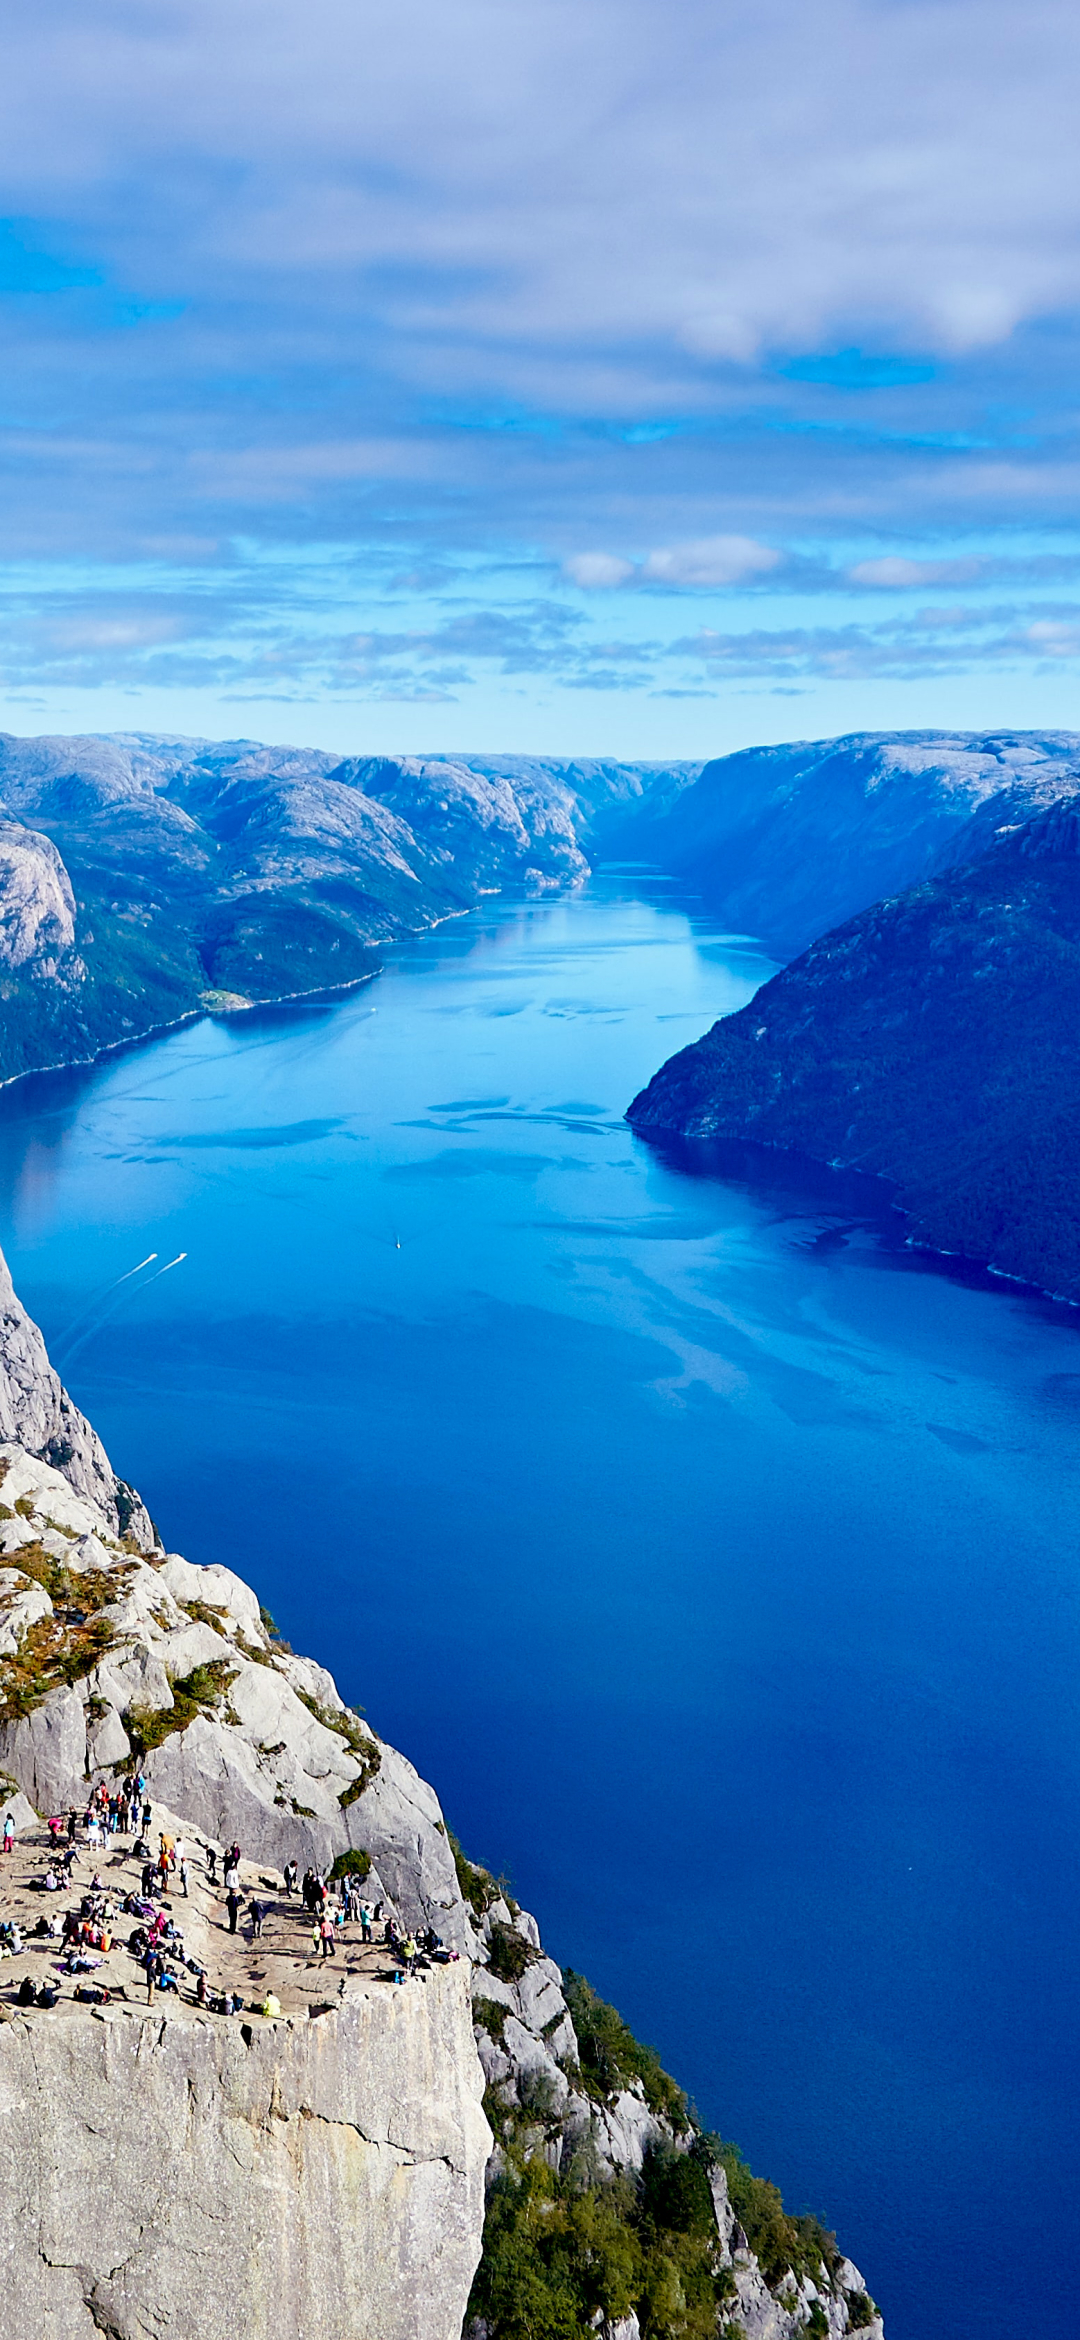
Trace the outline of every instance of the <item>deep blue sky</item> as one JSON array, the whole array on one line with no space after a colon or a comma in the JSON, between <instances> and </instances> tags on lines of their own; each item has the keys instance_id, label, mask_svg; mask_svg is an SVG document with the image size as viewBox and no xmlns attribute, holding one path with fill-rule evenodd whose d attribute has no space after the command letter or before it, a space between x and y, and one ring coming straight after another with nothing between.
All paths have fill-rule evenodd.
<instances>
[{"instance_id":1,"label":"deep blue sky","mask_svg":"<svg viewBox=\"0 0 1080 2340\"><path fill-rule=\"evenodd\" d=\"M1080 638L1080 146L1074 121L1080 27L1074 8L1031 0L678 0L259 0L2 1L4 70L0 92L0 723L11 730L157 728L289 737L332 747L472 747L703 754L751 739L895 725L1076 724Z\"/></svg>"}]
</instances>

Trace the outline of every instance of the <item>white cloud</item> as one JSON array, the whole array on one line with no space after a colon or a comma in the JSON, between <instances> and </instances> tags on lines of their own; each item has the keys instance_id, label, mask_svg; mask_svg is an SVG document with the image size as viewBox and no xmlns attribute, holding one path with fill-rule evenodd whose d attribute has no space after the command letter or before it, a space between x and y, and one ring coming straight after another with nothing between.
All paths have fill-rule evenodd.
<instances>
[{"instance_id":1,"label":"white cloud","mask_svg":"<svg viewBox=\"0 0 1080 2340\"><path fill-rule=\"evenodd\" d=\"M468 345L488 380L516 349L577 364L584 348L613 355L630 406L637 369L664 345L677 372L689 354L742 364L763 346L816 347L852 330L958 352L1002 341L1018 324L1080 300L1080 196L1073 123L1080 20L1065 0L905 0L763 1L757 9L718 10L711 0L517 0L410 0L359 10L354 1L176 0L166 13L55 0L48 10L8 11L0 108L0 209L77 220L94 260L111 254L132 286L146 285L152 255L157 296L190 298L210 284L244 303L301 286L295 324L336 317L363 342L374 314L400 365L421 371Z\"/></svg>"},{"instance_id":2,"label":"white cloud","mask_svg":"<svg viewBox=\"0 0 1080 2340\"><path fill-rule=\"evenodd\" d=\"M645 561L642 574L650 582L685 587L727 586L776 568L782 558L778 551L745 536L722 535L678 544L652 551Z\"/></svg>"},{"instance_id":3,"label":"white cloud","mask_svg":"<svg viewBox=\"0 0 1080 2340\"><path fill-rule=\"evenodd\" d=\"M634 565L627 560L602 552L574 555L564 563L564 573L571 582L584 589L616 588L629 582L635 574Z\"/></svg>"},{"instance_id":4,"label":"white cloud","mask_svg":"<svg viewBox=\"0 0 1080 2340\"><path fill-rule=\"evenodd\" d=\"M978 560L918 560L893 555L858 562L848 572L850 582L874 588L904 588L971 582L977 576L982 565Z\"/></svg>"},{"instance_id":5,"label":"white cloud","mask_svg":"<svg viewBox=\"0 0 1080 2340\"><path fill-rule=\"evenodd\" d=\"M564 564L564 574L579 587L590 589L615 588L641 583L679 588L727 587L774 569L782 561L780 552L742 535L722 535L656 548L638 563L602 551L572 556Z\"/></svg>"},{"instance_id":6,"label":"white cloud","mask_svg":"<svg viewBox=\"0 0 1080 2340\"><path fill-rule=\"evenodd\" d=\"M1080 624L1045 620L1034 622L1024 630L1023 639L1031 648L1045 656L1057 658L1073 658L1080 654Z\"/></svg>"}]
</instances>

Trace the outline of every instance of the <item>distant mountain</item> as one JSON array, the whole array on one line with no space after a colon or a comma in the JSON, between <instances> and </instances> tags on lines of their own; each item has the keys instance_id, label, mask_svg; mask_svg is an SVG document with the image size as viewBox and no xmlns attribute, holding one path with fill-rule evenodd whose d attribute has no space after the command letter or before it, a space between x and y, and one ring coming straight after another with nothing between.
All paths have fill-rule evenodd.
<instances>
[{"instance_id":1,"label":"distant mountain","mask_svg":"<svg viewBox=\"0 0 1080 2340\"><path fill-rule=\"evenodd\" d=\"M1080 1300L1080 790L994 839L977 858L880 903L825 935L758 992L752 1002L667 1062L628 1110L639 1131L739 1139L881 1174L891 1181L916 1239L967 1256L1053 1291Z\"/></svg>"},{"instance_id":2,"label":"distant mountain","mask_svg":"<svg viewBox=\"0 0 1080 2340\"><path fill-rule=\"evenodd\" d=\"M473 756L429 759L339 758L321 751L128 734L113 737L0 737L0 1080L39 1066L82 1058L231 996L240 1003L338 988L373 971L380 948L504 889L543 894L586 877L591 834L613 807L621 817L653 796L668 805L701 766Z\"/></svg>"},{"instance_id":3,"label":"distant mountain","mask_svg":"<svg viewBox=\"0 0 1080 2340\"><path fill-rule=\"evenodd\" d=\"M741 751L707 764L694 784L676 793L658 792L626 813L610 803L601 818L606 847L653 861L697 891L733 929L759 935L778 957L789 958L820 934L884 896L976 855L999 826L1020 821L1080 785L1080 733L869 733Z\"/></svg>"}]
</instances>

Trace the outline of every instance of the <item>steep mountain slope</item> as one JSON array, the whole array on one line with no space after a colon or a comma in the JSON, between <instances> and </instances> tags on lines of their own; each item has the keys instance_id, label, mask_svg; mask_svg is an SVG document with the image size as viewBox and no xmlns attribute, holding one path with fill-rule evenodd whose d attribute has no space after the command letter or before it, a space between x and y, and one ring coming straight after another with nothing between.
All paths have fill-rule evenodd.
<instances>
[{"instance_id":1,"label":"steep mountain slope","mask_svg":"<svg viewBox=\"0 0 1080 2340\"><path fill-rule=\"evenodd\" d=\"M5 1914L17 1907L25 1936L0 1969L0 2224L9 2242L4 2334L187 2340L290 2340L316 2331L327 2340L459 2340L520 2340L524 2332L715 2340L881 2339L882 2327L859 2272L812 2217L788 2217L776 2192L695 2125L680 2089L585 1984L544 1956L536 1922L452 1843L433 1790L343 1702L329 1673L281 1644L251 1591L227 1566L198 1567L165 1552L147 1523L120 1541L108 1493L117 1483L99 1447L103 1491L85 1492L87 1426L65 1400L74 1435L59 1468L11 1436L0 1445L0 1780L20 1828L20 1862L5 1861ZM134 1919L150 1921L142 1849L116 1834L80 1857L102 1883L43 1886L56 1852L34 1815L84 1806L90 1788L141 1768L158 1828L184 1834L196 1887L160 1904L184 1939L165 1948L178 1988L144 2008ZM367 1948L343 1927L330 2001L295 1908L271 1874L290 1856L325 1868L342 1855L401 1928L432 1927L457 1956L425 1958L407 1983L392 1944ZM0 1420L34 1436L58 1402L41 1339L12 1296L0 1322ZM238 1839L243 1887L269 1907L265 1934L227 1932L205 1856ZM47 1918L71 1914L96 1902L99 1938L78 1970L63 1969ZM27 2006L18 1986L42 1980L60 2003ZM212 1986L200 2002L193 1975L201 1962Z\"/></svg>"},{"instance_id":2,"label":"steep mountain slope","mask_svg":"<svg viewBox=\"0 0 1080 2340\"><path fill-rule=\"evenodd\" d=\"M608 805L638 804L654 790L667 803L699 766L622 766L511 758L355 759L243 741L217 743L133 735L104 738L0 738L0 1079L43 1065L80 1058L198 1010L210 993L261 1000L343 986L373 972L381 945L472 907L483 895L510 887L534 893L580 881L589 871L583 842Z\"/></svg>"},{"instance_id":3,"label":"steep mountain slope","mask_svg":"<svg viewBox=\"0 0 1080 2340\"><path fill-rule=\"evenodd\" d=\"M753 1001L668 1062L631 1105L628 1118L638 1130L748 1139L881 1174L893 1182L916 1238L1080 1300L1080 796L1041 812L972 862L881 903L826 935L757 994Z\"/></svg>"},{"instance_id":4,"label":"steep mountain slope","mask_svg":"<svg viewBox=\"0 0 1080 2340\"><path fill-rule=\"evenodd\" d=\"M734 929L760 935L779 958L790 958L821 933L897 890L975 856L1000 826L1024 820L1080 783L1080 733L924 734L869 734L747 750L707 764L696 782L669 801L645 802L621 828L612 812L604 832L610 845L654 861L700 892Z\"/></svg>"}]
</instances>

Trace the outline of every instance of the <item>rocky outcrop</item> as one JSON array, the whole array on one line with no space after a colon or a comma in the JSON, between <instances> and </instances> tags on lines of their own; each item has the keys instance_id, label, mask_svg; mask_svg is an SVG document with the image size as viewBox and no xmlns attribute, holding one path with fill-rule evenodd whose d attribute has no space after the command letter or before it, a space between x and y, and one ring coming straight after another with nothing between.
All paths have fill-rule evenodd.
<instances>
[{"instance_id":1,"label":"rocky outcrop","mask_svg":"<svg viewBox=\"0 0 1080 2340\"><path fill-rule=\"evenodd\" d=\"M13 823L0 821L0 969L16 969L34 961L42 978L56 975L61 957L74 943L74 898L68 874L58 851L49 838Z\"/></svg>"},{"instance_id":2,"label":"rocky outcrop","mask_svg":"<svg viewBox=\"0 0 1080 2340\"><path fill-rule=\"evenodd\" d=\"M435 1969L415 1991L386 1983L352 1984L338 2004L313 2020L226 2024L185 2009L165 2015L119 2006L16 2017L0 2027L0 2272L5 2340L139 2340L165 2331L181 2340L354 2340L457 2340L480 2247L488 2137L468 2019L467 1969Z\"/></svg>"},{"instance_id":3,"label":"rocky outcrop","mask_svg":"<svg viewBox=\"0 0 1080 2340\"><path fill-rule=\"evenodd\" d=\"M218 1843L237 1837L252 1857L280 1868L289 1857L323 1868L351 1847L369 1852L381 1887L407 1925L433 1925L452 1948L468 1948L474 1941L436 1796L402 1755L382 1742L346 1707L326 1669L281 1647L263 1624L256 1594L223 1565L199 1568L158 1548L141 1556L120 1546L104 1513L51 1467L12 1444L0 1448L1 1554L0 1633L26 1651L33 1630L32 1672L8 1657L8 1718L0 1723L0 1764L42 1812L63 1809L84 1796L86 1779L139 1758L154 1797L185 1816Z\"/></svg>"},{"instance_id":4,"label":"rocky outcrop","mask_svg":"<svg viewBox=\"0 0 1080 2340\"><path fill-rule=\"evenodd\" d=\"M263 1889L258 1864L326 1866L349 1849L368 1854L365 1890L410 1930L430 1926L459 1957L399 1987L392 1975L352 1964L330 2006L293 1984L290 2014L205 2012L171 1997L151 2014L123 2000L17 2013L0 1990L0 2281L6 2340L142 2340L158 2332L189 2340L458 2340L481 2250L485 2179L497 2186L510 2150L587 2189L643 2181L655 2152L686 2154L696 2143L679 2090L661 2073L659 2095L631 2069L598 2086L567 1998L571 1985L543 1950L537 1923L451 1844L434 1791L342 1701L330 1674L280 1643L249 1587L224 1565L200 1566L117 1532L116 1480L86 1424L61 1469L11 1436L0 1448L0 1768L17 1825L85 1800L87 1781L141 1767L154 1803L203 1850L238 1838L248 1861L244 1890ZM795 2340L803 2332L882 2335L855 2268L835 2256L769 2282L732 2209L722 2168L713 2169L708 2264L726 2278L717 2340ZM36 1431L63 1403L37 1331L11 1301L20 1328L19 1421ZM195 1940L229 1950L203 1880L185 1909ZM276 1976L281 1946L245 1949L249 1984L262 1957ZM604 2340L641 2340L632 2314ZM473 2340L498 2337L474 2314ZM485 2084L497 2145L480 2106Z\"/></svg>"},{"instance_id":5,"label":"rocky outcrop","mask_svg":"<svg viewBox=\"0 0 1080 2340\"><path fill-rule=\"evenodd\" d=\"M97 1508L111 1532L129 1535L146 1549L155 1545L155 1531L141 1501L113 1471L100 1440L66 1392L50 1364L42 1335L15 1295L7 1264L0 1254L0 1440L13 1441L53 1467L81 1495Z\"/></svg>"}]
</instances>

